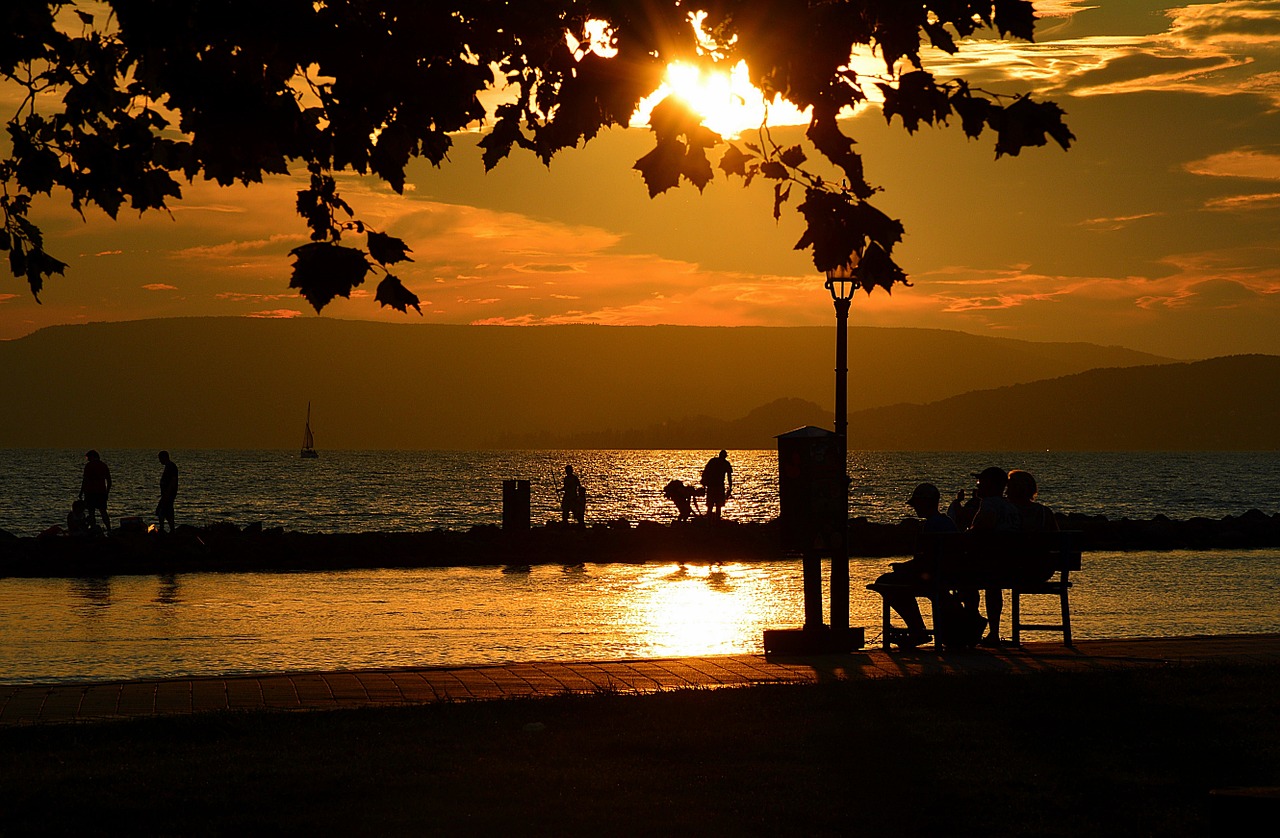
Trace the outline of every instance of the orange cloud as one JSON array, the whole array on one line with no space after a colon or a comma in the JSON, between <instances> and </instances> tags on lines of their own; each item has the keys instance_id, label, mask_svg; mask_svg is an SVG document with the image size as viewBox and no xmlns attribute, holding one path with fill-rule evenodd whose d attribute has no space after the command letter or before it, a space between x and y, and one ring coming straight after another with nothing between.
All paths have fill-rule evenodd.
<instances>
[{"instance_id":1,"label":"orange cloud","mask_svg":"<svg viewBox=\"0 0 1280 838\"><path fill-rule=\"evenodd\" d=\"M1234 2L1189 5L1165 11L1163 19L1137 8L1126 14L1123 26L1131 33L1149 27L1145 34L1114 35L1107 32L1088 32L1093 16L1076 14L1098 7L1097 3L1039 2L1036 7L1042 18L1039 40L1034 44L994 39L969 43L954 57L932 49L925 54L928 68L943 75L963 75L980 84L992 81L1029 81L1046 92L1067 92L1078 96L1111 95L1149 91L1177 91L1217 96L1247 93L1267 97L1280 106L1280 3L1270 0L1241 0ZM1127 10L1111 9L1117 17Z\"/></svg>"},{"instance_id":2,"label":"orange cloud","mask_svg":"<svg viewBox=\"0 0 1280 838\"><path fill-rule=\"evenodd\" d=\"M176 286L164 283L150 283L140 286L144 289L150 291L173 291L178 290Z\"/></svg>"},{"instance_id":3,"label":"orange cloud","mask_svg":"<svg viewBox=\"0 0 1280 838\"><path fill-rule=\"evenodd\" d=\"M1262 180L1280 180L1280 154L1263 152L1253 149L1239 149L1219 154L1185 164L1184 168L1194 174L1222 177L1231 177Z\"/></svg>"},{"instance_id":4,"label":"orange cloud","mask_svg":"<svg viewBox=\"0 0 1280 838\"><path fill-rule=\"evenodd\" d=\"M1081 226L1098 230L1113 231L1122 229L1137 221L1149 218L1159 217L1163 213L1150 212L1107 218L1097 218L1087 219L1080 222Z\"/></svg>"},{"instance_id":5,"label":"orange cloud","mask_svg":"<svg viewBox=\"0 0 1280 838\"><path fill-rule=\"evenodd\" d=\"M250 318L271 319L289 319L303 316L303 312L297 310L287 309L276 309L270 310L247 313L241 316Z\"/></svg>"},{"instance_id":6,"label":"orange cloud","mask_svg":"<svg viewBox=\"0 0 1280 838\"><path fill-rule=\"evenodd\" d=\"M275 294L270 294L235 292L219 292L213 296L219 300L234 302L259 302L280 300L287 299L296 299L298 295L292 292Z\"/></svg>"},{"instance_id":7,"label":"orange cloud","mask_svg":"<svg viewBox=\"0 0 1280 838\"><path fill-rule=\"evenodd\" d=\"M1205 203L1205 208L1212 211L1244 211L1267 210L1280 208L1280 193L1255 194L1228 196L1210 200Z\"/></svg>"}]
</instances>

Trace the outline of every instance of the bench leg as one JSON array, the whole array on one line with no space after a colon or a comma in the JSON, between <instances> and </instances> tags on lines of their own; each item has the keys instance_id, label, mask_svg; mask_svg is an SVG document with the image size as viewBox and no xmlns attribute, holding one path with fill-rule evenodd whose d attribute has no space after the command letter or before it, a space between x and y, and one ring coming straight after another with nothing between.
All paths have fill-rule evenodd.
<instances>
[{"instance_id":1,"label":"bench leg","mask_svg":"<svg viewBox=\"0 0 1280 838\"><path fill-rule=\"evenodd\" d=\"M889 651L892 647L890 636L892 627L891 616L891 610L887 598L882 596L882 649Z\"/></svg>"},{"instance_id":2,"label":"bench leg","mask_svg":"<svg viewBox=\"0 0 1280 838\"><path fill-rule=\"evenodd\" d=\"M1060 595L1064 645L1068 647L1073 647L1070 619L1069 596L1069 588L1065 583L1062 587Z\"/></svg>"},{"instance_id":3,"label":"bench leg","mask_svg":"<svg viewBox=\"0 0 1280 838\"><path fill-rule=\"evenodd\" d=\"M1015 588L1011 590L1011 641L1014 646L1020 646L1020 631L1021 625L1020 602L1020 591Z\"/></svg>"}]
</instances>

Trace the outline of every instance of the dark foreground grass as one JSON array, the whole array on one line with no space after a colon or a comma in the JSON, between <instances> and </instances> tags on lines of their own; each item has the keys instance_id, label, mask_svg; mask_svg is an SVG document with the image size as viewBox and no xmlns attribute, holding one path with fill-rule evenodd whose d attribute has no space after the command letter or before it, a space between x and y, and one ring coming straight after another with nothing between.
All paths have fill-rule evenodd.
<instances>
[{"instance_id":1,"label":"dark foreground grass","mask_svg":"<svg viewBox=\"0 0 1280 838\"><path fill-rule=\"evenodd\" d=\"M588 834L1195 835L1208 831L1210 788L1280 784L1280 671L1270 668L1213 666L1068 674L952 676L629 696L607 695L360 711L230 714L0 731L0 833L249 833Z\"/></svg>"}]
</instances>

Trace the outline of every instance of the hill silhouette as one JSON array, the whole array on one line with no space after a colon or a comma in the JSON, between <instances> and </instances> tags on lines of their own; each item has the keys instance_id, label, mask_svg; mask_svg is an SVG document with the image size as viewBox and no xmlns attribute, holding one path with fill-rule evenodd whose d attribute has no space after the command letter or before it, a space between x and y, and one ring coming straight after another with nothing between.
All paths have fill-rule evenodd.
<instances>
[{"instance_id":1,"label":"hill silhouette","mask_svg":"<svg viewBox=\"0 0 1280 838\"><path fill-rule=\"evenodd\" d=\"M872 450L1277 450L1280 443L1280 356L1242 355L1188 363L1096 370L1037 382L960 395L926 405L903 404L860 411L850 416L850 446Z\"/></svg>"},{"instance_id":2,"label":"hill silhouette","mask_svg":"<svg viewBox=\"0 0 1280 838\"><path fill-rule=\"evenodd\" d=\"M724 420L704 415L670 420L635 429L597 431L558 435L538 434L514 435L503 438L501 447L522 448L604 449L680 449L707 448L756 449L768 446L776 434L807 425L830 427L832 423L832 412L809 400L785 398L768 403L735 420Z\"/></svg>"},{"instance_id":3,"label":"hill silhouette","mask_svg":"<svg viewBox=\"0 0 1280 838\"><path fill-rule=\"evenodd\" d=\"M308 400L319 448L446 449L510 447L518 441L533 447L563 437L660 426L676 417L705 417L675 423L731 423L781 399L805 401L831 412L834 355L833 328L556 326L498 327L371 323L328 319L183 318L51 327L0 345L0 387L10 408L0 413L0 447L292 448L299 445ZM1122 348L1076 343L1038 343L936 330L850 328L850 409L855 411L906 402L925 403L964 393L1107 367L1157 363L1165 359ZM795 403L782 402L784 415L742 421L736 447L773 447L772 436L792 426ZM649 444L667 447L680 435L653 433Z\"/></svg>"}]
</instances>

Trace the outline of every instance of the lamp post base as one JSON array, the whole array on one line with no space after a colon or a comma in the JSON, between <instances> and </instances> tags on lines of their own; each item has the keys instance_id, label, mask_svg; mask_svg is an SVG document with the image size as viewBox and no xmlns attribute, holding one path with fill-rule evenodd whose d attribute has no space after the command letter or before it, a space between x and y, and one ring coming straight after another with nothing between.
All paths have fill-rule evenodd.
<instances>
[{"instance_id":1,"label":"lamp post base","mask_svg":"<svg viewBox=\"0 0 1280 838\"><path fill-rule=\"evenodd\" d=\"M846 654L863 648L865 641L865 630L859 626L840 630L834 630L827 626L814 628L764 630L763 635L763 643L766 654L792 655L836 654Z\"/></svg>"}]
</instances>

